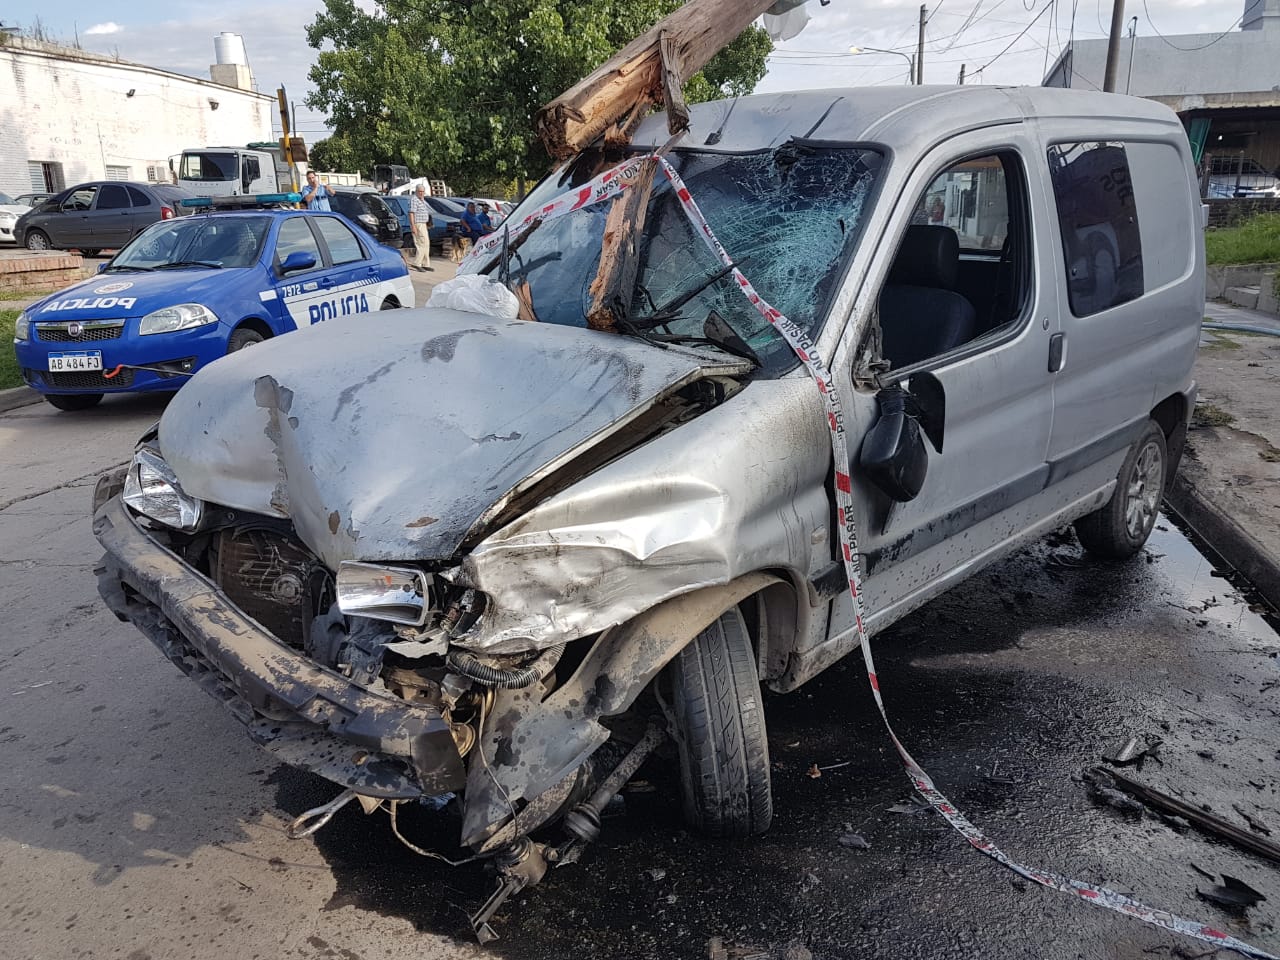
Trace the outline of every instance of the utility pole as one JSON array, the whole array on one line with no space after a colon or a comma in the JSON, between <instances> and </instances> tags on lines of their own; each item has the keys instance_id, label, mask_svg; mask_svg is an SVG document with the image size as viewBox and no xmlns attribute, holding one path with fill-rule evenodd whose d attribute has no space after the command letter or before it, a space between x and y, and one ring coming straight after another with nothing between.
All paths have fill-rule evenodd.
<instances>
[{"instance_id":1,"label":"utility pole","mask_svg":"<svg viewBox=\"0 0 1280 960\"><path fill-rule=\"evenodd\" d=\"M1116 76L1118 65L1118 51L1124 23L1124 0L1113 0L1113 7L1104 76L1103 92L1115 92Z\"/></svg>"},{"instance_id":2,"label":"utility pole","mask_svg":"<svg viewBox=\"0 0 1280 960\"><path fill-rule=\"evenodd\" d=\"M962 64L959 70L958 85L964 85L965 79L966 65Z\"/></svg>"},{"instance_id":3,"label":"utility pole","mask_svg":"<svg viewBox=\"0 0 1280 960\"><path fill-rule=\"evenodd\" d=\"M923 83L924 45L925 29L927 21L927 5L921 4L919 13L918 42L916 60L916 75L915 82L918 86Z\"/></svg>"}]
</instances>

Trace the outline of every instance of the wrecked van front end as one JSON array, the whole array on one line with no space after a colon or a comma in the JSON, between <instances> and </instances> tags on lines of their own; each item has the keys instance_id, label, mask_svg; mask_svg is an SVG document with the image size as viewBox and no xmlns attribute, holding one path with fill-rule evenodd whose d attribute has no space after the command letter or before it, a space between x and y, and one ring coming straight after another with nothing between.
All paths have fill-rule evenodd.
<instances>
[{"instance_id":1,"label":"wrecked van front end","mask_svg":"<svg viewBox=\"0 0 1280 960\"><path fill-rule=\"evenodd\" d=\"M684 214L676 189L651 183L647 216L630 222L632 273L611 271L608 240L621 198L547 220L473 267L520 298L521 320L434 308L385 314L376 325L338 321L298 332L283 351L273 340L209 366L180 391L123 476L103 480L95 498L95 532L106 549L99 585L106 602L246 724L252 738L282 760L329 778L346 792L291 827L300 834L320 825L347 798L394 814L401 803L457 795L461 845L497 866L501 885L472 919L479 934L503 899L597 836L600 810L671 732L688 821L716 835L739 836L766 830L772 813L759 685L797 686L796 647L825 640L828 623L812 571L837 571L822 402L788 347L750 306ZM784 140L778 148L678 152L670 157L765 294L816 336L853 245L880 160L873 150ZM710 773L727 751L704 706L731 693L743 742L734 783ZM581 187L618 161L595 154L565 166L526 201L529 209Z\"/></svg>"}]
</instances>

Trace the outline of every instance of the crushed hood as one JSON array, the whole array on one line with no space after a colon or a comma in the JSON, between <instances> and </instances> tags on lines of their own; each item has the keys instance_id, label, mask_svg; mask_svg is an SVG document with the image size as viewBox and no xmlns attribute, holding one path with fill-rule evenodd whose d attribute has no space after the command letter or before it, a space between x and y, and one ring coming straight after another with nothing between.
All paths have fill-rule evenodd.
<instances>
[{"instance_id":1,"label":"crushed hood","mask_svg":"<svg viewBox=\"0 0 1280 960\"><path fill-rule=\"evenodd\" d=\"M210 364L179 391L164 413L158 433L161 451L189 495L252 513L291 518L300 537L332 568L342 559L380 560L443 559L453 556L472 528L490 519L515 494L624 425L669 392L703 376L745 371L746 365L727 357L723 363L689 351L659 348L635 339L566 326L493 319L456 311L421 309L385 312L321 324L265 342Z\"/></svg>"}]
</instances>

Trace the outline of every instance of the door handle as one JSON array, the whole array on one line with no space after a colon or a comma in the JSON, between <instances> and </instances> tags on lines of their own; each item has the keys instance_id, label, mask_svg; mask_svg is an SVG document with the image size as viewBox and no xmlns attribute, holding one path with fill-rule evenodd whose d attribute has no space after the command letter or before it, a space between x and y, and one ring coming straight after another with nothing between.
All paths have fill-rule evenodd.
<instances>
[{"instance_id":1,"label":"door handle","mask_svg":"<svg viewBox=\"0 0 1280 960\"><path fill-rule=\"evenodd\" d=\"M1059 372L1065 367L1066 351L1065 333L1057 333L1051 336L1049 343L1048 372L1053 373Z\"/></svg>"},{"instance_id":2,"label":"door handle","mask_svg":"<svg viewBox=\"0 0 1280 960\"><path fill-rule=\"evenodd\" d=\"M335 285L335 281L332 278L326 277L319 280L319 285L324 288L330 288Z\"/></svg>"}]
</instances>

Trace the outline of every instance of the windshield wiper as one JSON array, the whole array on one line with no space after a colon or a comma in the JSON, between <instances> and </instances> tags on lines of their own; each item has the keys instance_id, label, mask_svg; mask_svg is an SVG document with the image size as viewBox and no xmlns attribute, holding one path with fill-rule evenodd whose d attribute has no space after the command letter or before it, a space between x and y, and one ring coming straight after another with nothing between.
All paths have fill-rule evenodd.
<instances>
[{"instance_id":1,"label":"windshield wiper","mask_svg":"<svg viewBox=\"0 0 1280 960\"><path fill-rule=\"evenodd\" d=\"M153 267L129 265L118 265L116 266L108 266L101 272L105 273L130 271L151 272L154 268Z\"/></svg>"},{"instance_id":2,"label":"windshield wiper","mask_svg":"<svg viewBox=\"0 0 1280 960\"><path fill-rule=\"evenodd\" d=\"M222 264L217 262L204 260L182 260L161 264L154 268L155 270L180 268L196 266L200 266L215 269L222 269Z\"/></svg>"},{"instance_id":3,"label":"windshield wiper","mask_svg":"<svg viewBox=\"0 0 1280 960\"><path fill-rule=\"evenodd\" d=\"M640 333L666 325L678 318L680 309L714 283L730 274L733 270L750 261L749 256L738 263L730 264L708 276L688 291L680 294L659 307L647 317L626 320L624 326L627 332Z\"/></svg>"}]
</instances>

